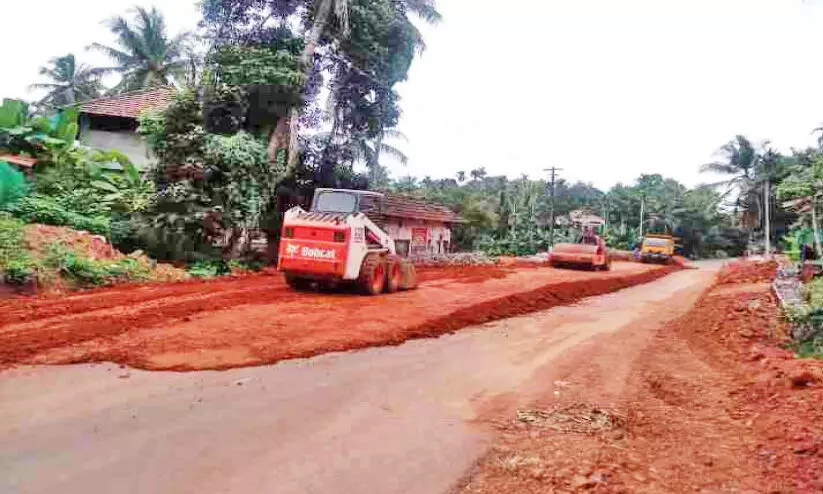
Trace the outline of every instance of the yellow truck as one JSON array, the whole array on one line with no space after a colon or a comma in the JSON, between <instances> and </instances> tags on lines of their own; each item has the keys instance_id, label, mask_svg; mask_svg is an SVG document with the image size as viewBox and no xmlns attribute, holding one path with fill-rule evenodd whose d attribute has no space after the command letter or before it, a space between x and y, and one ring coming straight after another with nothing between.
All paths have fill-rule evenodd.
<instances>
[{"instance_id":1,"label":"yellow truck","mask_svg":"<svg viewBox=\"0 0 823 494\"><path fill-rule=\"evenodd\" d=\"M667 263L671 262L675 248L675 241L673 236L666 234L647 234L643 240L640 251L640 260L643 262L652 262Z\"/></svg>"}]
</instances>

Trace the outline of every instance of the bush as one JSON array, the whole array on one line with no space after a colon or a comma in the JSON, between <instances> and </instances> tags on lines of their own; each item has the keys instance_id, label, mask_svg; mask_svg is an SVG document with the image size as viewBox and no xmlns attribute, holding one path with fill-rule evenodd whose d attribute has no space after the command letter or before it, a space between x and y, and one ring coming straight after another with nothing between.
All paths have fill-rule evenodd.
<instances>
[{"instance_id":1,"label":"bush","mask_svg":"<svg viewBox=\"0 0 823 494\"><path fill-rule=\"evenodd\" d=\"M823 359L823 338L817 337L795 344L794 349L798 357L803 358L812 358Z\"/></svg>"},{"instance_id":2,"label":"bush","mask_svg":"<svg viewBox=\"0 0 823 494\"><path fill-rule=\"evenodd\" d=\"M804 294L807 301L813 309L823 309L823 278L816 278L804 286Z\"/></svg>"},{"instance_id":3,"label":"bush","mask_svg":"<svg viewBox=\"0 0 823 494\"><path fill-rule=\"evenodd\" d=\"M35 264L32 258L28 255L24 234L24 224L20 221L9 216L10 215L0 213L0 270L8 279L22 283L35 273Z\"/></svg>"},{"instance_id":4,"label":"bush","mask_svg":"<svg viewBox=\"0 0 823 494\"><path fill-rule=\"evenodd\" d=\"M59 243L55 243L49 246L46 264L50 267L56 268L61 274L81 285L107 285L118 281L135 280L146 280L150 278L151 271L149 266L135 259L127 258L116 260L96 260L82 255Z\"/></svg>"},{"instance_id":5,"label":"bush","mask_svg":"<svg viewBox=\"0 0 823 494\"><path fill-rule=\"evenodd\" d=\"M38 223L57 226L66 226L77 230L86 231L108 237L111 237L110 222L109 218L103 216L93 217L85 216L66 210L53 199L47 196L34 195L21 199L6 209L14 215L28 223Z\"/></svg>"},{"instance_id":6,"label":"bush","mask_svg":"<svg viewBox=\"0 0 823 494\"><path fill-rule=\"evenodd\" d=\"M186 268L187 272L192 276L202 278L211 278L228 274L232 271L227 263L221 260L204 260L202 261L197 261Z\"/></svg>"}]
</instances>

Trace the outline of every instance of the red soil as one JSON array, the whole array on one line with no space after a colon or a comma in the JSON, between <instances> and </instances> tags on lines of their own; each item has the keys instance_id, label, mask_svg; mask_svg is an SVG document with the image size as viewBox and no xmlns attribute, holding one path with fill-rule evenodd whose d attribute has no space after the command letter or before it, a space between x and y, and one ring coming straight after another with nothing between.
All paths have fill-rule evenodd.
<instances>
[{"instance_id":1,"label":"red soil","mask_svg":"<svg viewBox=\"0 0 823 494\"><path fill-rule=\"evenodd\" d=\"M765 261L761 262L745 261L740 260L727 264L718 276L718 284L749 283L770 282L774 277L778 266L776 261Z\"/></svg>"},{"instance_id":2,"label":"red soil","mask_svg":"<svg viewBox=\"0 0 823 494\"><path fill-rule=\"evenodd\" d=\"M546 267L488 266L421 270L422 287L414 291L376 297L365 297L347 293L297 293L287 288L279 274L267 274L209 281L191 281L159 285L125 286L60 297L29 298L0 302L0 368L21 364L54 364L111 361L146 369L161 370L223 369L271 363L281 360L364 347L401 343L411 338L433 337L479 323L543 309L653 280L679 268L617 262L609 273L550 269Z\"/></svg>"},{"instance_id":3,"label":"red soil","mask_svg":"<svg viewBox=\"0 0 823 494\"><path fill-rule=\"evenodd\" d=\"M729 287L730 280L763 280L774 274L774 266L767 268L761 263L736 263L723 270L718 279L726 284L707 291L692 311L672 324L651 331L631 327L596 344L597 352L584 348L566 357L566 365L543 381L562 393L546 393L533 407L547 410L582 403L612 412L621 420L613 430L584 433L560 432L509 419L500 425L501 439L462 486L463 493L616 492L678 493L683 492L823 492L823 361L795 359L792 353L778 347L785 332L769 284L740 282Z\"/></svg>"}]
</instances>

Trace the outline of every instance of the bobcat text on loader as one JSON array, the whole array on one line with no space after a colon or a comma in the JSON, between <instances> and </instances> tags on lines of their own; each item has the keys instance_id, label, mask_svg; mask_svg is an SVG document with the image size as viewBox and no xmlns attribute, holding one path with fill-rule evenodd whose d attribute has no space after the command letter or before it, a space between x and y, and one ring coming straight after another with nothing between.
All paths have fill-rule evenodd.
<instances>
[{"instance_id":1,"label":"bobcat text on loader","mask_svg":"<svg viewBox=\"0 0 823 494\"><path fill-rule=\"evenodd\" d=\"M409 261L396 255L394 239L367 217L363 210L371 210L382 201L384 195L374 192L337 189L316 189L310 212L296 206L285 213L279 250L278 269L283 272L289 285L296 289L304 289L314 284L333 286L344 282L356 284L361 291L369 295L413 289L417 284L415 268Z\"/></svg>"}]
</instances>

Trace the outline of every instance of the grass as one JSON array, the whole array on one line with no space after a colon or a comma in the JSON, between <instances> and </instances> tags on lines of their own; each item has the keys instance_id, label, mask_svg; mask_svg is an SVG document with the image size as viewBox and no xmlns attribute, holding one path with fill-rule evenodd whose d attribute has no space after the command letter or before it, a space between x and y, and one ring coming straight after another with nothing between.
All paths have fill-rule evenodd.
<instances>
[{"instance_id":1,"label":"grass","mask_svg":"<svg viewBox=\"0 0 823 494\"><path fill-rule=\"evenodd\" d=\"M25 240L25 224L21 221L13 218L9 215L0 214L0 274L4 275L7 280L19 283L23 282L34 274L36 270L36 262L28 252Z\"/></svg>"},{"instance_id":2,"label":"grass","mask_svg":"<svg viewBox=\"0 0 823 494\"><path fill-rule=\"evenodd\" d=\"M59 278L76 287L103 286L125 281L143 281L151 279L152 269L147 259L126 257L117 259L96 259L89 256L78 247L60 240L52 241L42 253L32 249L26 238L26 223L7 214L0 213L0 275L7 282L22 284L36 276L39 285L51 285Z\"/></svg>"},{"instance_id":3,"label":"grass","mask_svg":"<svg viewBox=\"0 0 823 494\"><path fill-rule=\"evenodd\" d=\"M818 337L793 344L792 346L795 353L799 358L808 358L823 359L823 338Z\"/></svg>"}]
</instances>

